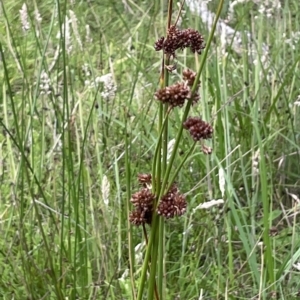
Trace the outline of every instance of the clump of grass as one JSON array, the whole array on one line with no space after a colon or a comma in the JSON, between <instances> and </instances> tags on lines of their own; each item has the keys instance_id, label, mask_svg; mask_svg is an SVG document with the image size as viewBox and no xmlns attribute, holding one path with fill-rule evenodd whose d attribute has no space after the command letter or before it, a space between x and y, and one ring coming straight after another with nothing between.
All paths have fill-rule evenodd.
<instances>
[{"instance_id":1,"label":"clump of grass","mask_svg":"<svg viewBox=\"0 0 300 300\"><path fill-rule=\"evenodd\" d=\"M158 127L159 135L157 140L155 154L152 164L152 173L139 175L139 181L143 186L141 190L132 195L131 202L135 208L129 215L130 222L135 225L142 225L147 247L138 290L137 299L142 300L147 270L149 270L148 294L147 299L153 299L154 293L156 299L161 299L164 278L163 274L164 254L164 219L168 219L181 216L186 212L187 202L185 197L178 188L179 183L175 182L176 178L197 142L201 143L204 154L209 154L213 151L202 142L212 137L213 127L199 117L188 117L192 105L197 105L199 98L200 77L223 5L223 1L220 1L213 28L210 34L206 47L203 38L199 32L193 29L178 29L176 22L171 26L173 1L170 0L168 8L168 21L166 37L159 38L155 44L155 51L163 51L160 79L160 89L154 94L159 106L159 116ZM195 54L202 54L204 48L204 55L197 73L188 68L181 73L183 81L169 85L169 72L176 70L176 52L188 48ZM185 107L174 146L171 152L171 157L167 162L169 140L168 123L173 111ZM179 153L179 144L182 138L183 129L187 130L195 142L176 170L172 170L175 156ZM150 224L150 239L147 235L146 224Z\"/></svg>"},{"instance_id":2,"label":"clump of grass","mask_svg":"<svg viewBox=\"0 0 300 300\"><path fill-rule=\"evenodd\" d=\"M298 299L299 291L299 153L299 24L296 12L299 8L299 1L233 1L224 5L211 48L209 38L219 1L185 0L184 10L173 5L174 19L164 9L167 1L139 1L34 1L33 6L20 1L0 1L0 127L0 234L1 299L136 299L139 291L146 298L145 289L159 299L237 299ZM193 55L191 42L176 39L188 32L194 37L199 31L205 38L206 47ZM169 51L170 55L159 61L159 55ZM164 31L168 22L164 39L157 34ZM130 220L143 226L131 226ZM141 275L145 280L143 293Z\"/></svg>"}]
</instances>

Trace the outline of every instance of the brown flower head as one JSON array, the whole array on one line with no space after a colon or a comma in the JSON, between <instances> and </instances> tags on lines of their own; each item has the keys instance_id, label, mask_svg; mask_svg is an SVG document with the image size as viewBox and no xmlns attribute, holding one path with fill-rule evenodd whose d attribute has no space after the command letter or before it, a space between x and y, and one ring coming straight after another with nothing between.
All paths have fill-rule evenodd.
<instances>
[{"instance_id":1,"label":"brown flower head","mask_svg":"<svg viewBox=\"0 0 300 300\"><path fill-rule=\"evenodd\" d=\"M138 179L139 183L141 183L145 188L148 185L150 185L152 180L152 175L150 174L138 174Z\"/></svg>"},{"instance_id":2,"label":"brown flower head","mask_svg":"<svg viewBox=\"0 0 300 300\"><path fill-rule=\"evenodd\" d=\"M196 73L193 71L189 69L183 71L183 79L186 83L189 88L192 88L193 85L196 77ZM200 96L200 94L196 91L191 97L191 92L190 95L189 93L188 100L189 98L190 100L192 96L192 99L193 106L194 105L199 102ZM200 86L200 82L197 86L197 88L198 90Z\"/></svg>"},{"instance_id":3,"label":"brown flower head","mask_svg":"<svg viewBox=\"0 0 300 300\"><path fill-rule=\"evenodd\" d=\"M153 207L153 202L155 198L155 197L148 188L142 188L141 190L132 195L131 201L133 204L135 208L135 210L130 213L129 220L133 225L149 224L151 223Z\"/></svg>"},{"instance_id":4,"label":"brown flower head","mask_svg":"<svg viewBox=\"0 0 300 300\"><path fill-rule=\"evenodd\" d=\"M203 37L201 35L198 31L189 28L183 31L183 35L185 40L185 43L189 45L187 46L190 47L192 52L194 53L196 52L199 54L201 54L203 49L205 48L204 41Z\"/></svg>"},{"instance_id":5,"label":"brown flower head","mask_svg":"<svg viewBox=\"0 0 300 300\"><path fill-rule=\"evenodd\" d=\"M152 209L154 198L155 200L155 197L148 188L142 188L141 190L132 195L131 201L133 205L137 208L139 208L145 211L150 210Z\"/></svg>"},{"instance_id":6,"label":"brown flower head","mask_svg":"<svg viewBox=\"0 0 300 300\"><path fill-rule=\"evenodd\" d=\"M190 91L188 87L183 83L177 83L173 85L165 87L165 88L158 90L155 94L156 99L164 103L168 103L171 107L175 107L177 106L182 107L186 98L189 96Z\"/></svg>"},{"instance_id":7,"label":"brown flower head","mask_svg":"<svg viewBox=\"0 0 300 300\"><path fill-rule=\"evenodd\" d=\"M201 54L201 52L205 47L203 38L198 31L191 29L180 30L173 24L168 30L167 34L167 38L162 37L157 41L155 43L155 51L159 51L163 49L165 54L175 57L175 52L178 48L182 50L185 48L190 47L193 53L197 52L197 53Z\"/></svg>"},{"instance_id":8,"label":"brown flower head","mask_svg":"<svg viewBox=\"0 0 300 300\"><path fill-rule=\"evenodd\" d=\"M205 145L202 145L201 149L204 154L206 154L210 155L212 153L213 149L212 148Z\"/></svg>"},{"instance_id":9,"label":"brown flower head","mask_svg":"<svg viewBox=\"0 0 300 300\"><path fill-rule=\"evenodd\" d=\"M187 70L183 70L183 80L186 81L188 86L191 87L193 86L196 76L196 72L193 71L189 69L185 69Z\"/></svg>"},{"instance_id":10,"label":"brown flower head","mask_svg":"<svg viewBox=\"0 0 300 300\"><path fill-rule=\"evenodd\" d=\"M197 117L190 117L183 123L183 127L189 131L194 141L199 141L202 139L207 139L212 137L213 130L212 126L208 123Z\"/></svg>"},{"instance_id":11,"label":"brown flower head","mask_svg":"<svg viewBox=\"0 0 300 300\"><path fill-rule=\"evenodd\" d=\"M131 211L129 217L129 221L134 225L138 226L146 223L145 213L144 211L140 209L135 209L137 210Z\"/></svg>"},{"instance_id":12,"label":"brown flower head","mask_svg":"<svg viewBox=\"0 0 300 300\"><path fill-rule=\"evenodd\" d=\"M184 195L180 194L178 189L176 185L173 185L170 189L168 193L162 197L158 205L157 209L157 213L162 216L163 216L168 219L168 218L172 218L176 216L180 216L184 214L186 212L186 208L187 204Z\"/></svg>"},{"instance_id":13,"label":"brown flower head","mask_svg":"<svg viewBox=\"0 0 300 300\"><path fill-rule=\"evenodd\" d=\"M175 57L175 51L180 48L181 32L175 25L172 25L168 30L167 37L165 41L164 42L163 48L165 53L171 56Z\"/></svg>"},{"instance_id":14,"label":"brown flower head","mask_svg":"<svg viewBox=\"0 0 300 300\"><path fill-rule=\"evenodd\" d=\"M160 38L155 42L155 46L154 47L156 51L159 51L163 49L164 43L164 39L166 38L162 37Z\"/></svg>"}]
</instances>

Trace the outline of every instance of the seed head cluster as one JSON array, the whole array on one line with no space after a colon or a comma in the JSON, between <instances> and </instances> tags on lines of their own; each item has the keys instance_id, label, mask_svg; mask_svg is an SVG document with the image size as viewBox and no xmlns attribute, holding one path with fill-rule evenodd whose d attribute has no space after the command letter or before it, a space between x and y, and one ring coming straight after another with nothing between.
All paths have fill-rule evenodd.
<instances>
[{"instance_id":1,"label":"seed head cluster","mask_svg":"<svg viewBox=\"0 0 300 300\"><path fill-rule=\"evenodd\" d=\"M141 190L132 195L131 201L133 205L136 209L130 213L129 219L131 223L135 225L150 224L151 222L153 207L153 202L155 198L155 197L148 188L142 188Z\"/></svg>"},{"instance_id":2,"label":"seed head cluster","mask_svg":"<svg viewBox=\"0 0 300 300\"><path fill-rule=\"evenodd\" d=\"M152 212L148 211L142 211L141 209L137 209L133 211L132 211L129 216L129 221L134 225L139 226L143 224L151 224L152 214Z\"/></svg>"},{"instance_id":3,"label":"seed head cluster","mask_svg":"<svg viewBox=\"0 0 300 300\"><path fill-rule=\"evenodd\" d=\"M187 99L190 93L190 90L188 86L187 86L183 83L176 83L176 84L169 86L168 86L157 91L155 94L156 99L164 103L168 104L172 107L181 107L184 105L185 99Z\"/></svg>"},{"instance_id":4,"label":"seed head cluster","mask_svg":"<svg viewBox=\"0 0 300 300\"><path fill-rule=\"evenodd\" d=\"M187 82L185 83L190 87L192 87L194 83L196 76L196 72L193 71L189 69L185 69L187 70L184 70L182 74L183 76L183 80Z\"/></svg>"},{"instance_id":5,"label":"seed head cluster","mask_svg":"<svg viewBox=\"0 0 300 300\"><path fill-rule=\"evenodd\" d=\"M192 95L191 90L194 83L196 77L196 73L188 69L183 71L183 78L184 82L179 82L173 85L168 86L164 88L160 89L154 94L157 100L158 100L165 104L169 104L172 108L177 107L182 107L186 99L192 99L192 103L195 104L199 102L200 96L197 91ZM198 83L196 91L200 86Z\"/></svg>"},{"instance_id":6,"label":"seed head cluster","mask_svg":"<svg viewBox=\"0 0 300 300\"><path fill-rule=\"evenodd\" d=\"M190 48L193 53L197 52L199 55L205 47L203 38L199 32L193 29L188 28L188 29L181 30L174 25L172 25L168 30L166 38L162 37L156 41L154 49L157 51L163 50L166 55L176 58L175 51L179 49L183 50L185 48Z\"/></svg>"},{"instance_id":7,"label":"seed head cluster","mask_svg":"<svg viewBox=\"0 0 300 300\"><path fill-rule=\"evenodd\" d=\"M138 179L139 183L143 185L145 187L146 187L151 184L152 180L152 175L150 174L138 174Z\"/></svg>"},{"instance_id":8,"label":"seed head cluster","mask_svg":"<svg viewBox=\"0 0 300 300\"><path fill-rule=\"evenodd\" d=\"M174 183L168 192L168 193L163 196L160 201L158 205L157 210L158 215L160 215L168 219L169 218L174 218L175 216L179 216L183 215L186 211L187 203L184 195L180 193L176 185Z\"/></svg>"},{"instance_id":9,"label":"seed head cluster","mask_svg":"<svg viewBox=\"0 0 300 300\"><path fill-rule=\"evenodd\" d=\"M154 213L167 219L182 215L186 212L187 206L186 198L179 190L174 182L167 192L159 200L151 191L151 184L154 179L151 174L139 174L138 179L142 189L133 194L130 200L135 209L130 213L129 218L130 222L137 226L147 224L151 224ZM182 30L173 25L167 31L166 37L162 37L156 41L154 47L156 51L163 51L167 58L169 63L171 59L176 59L176 50L182 50L186 48L190 48L192 52L200 54L205 47L203 38L199 32L190 28ZM192 94L192 87L194 86L196 78L196 73L189 69L182 71L182 82L178 82L160 89L154 93L156 99L164 104L166 104L171 108L183 106L186 100L188 100L195 104L199 101L200 97L198 90L201 82L197 83L196 90ZM192 137L196 141L211 138L213 133L213 127L201 119L196 117L190 117L183 123L183 127L188 130ZM213 150L201 143L203 153L210 154ZM176 63L172 65L163 66L170 72L176 69Z\"/></svg>"},{"instance_id":10,"label":"seed head cluster","mask_svg":"<svg viewBox=\"0 0 300 300\"><path fill-rule=\"evenodd\" d=\"M213 130L212 126L208 123L197 117L190 117L183 123L183 127L188 130L194 140L195 141L199 141L202 139L208 139L212 137Z\"/></svg>"},{"instance_id":11,"label":"seed head cluster","mask_svg":"<svg viewBox=\"0 0 300 300\"><path fill-rule=\"evenodd\" d=\"M144 224L151 224L154 205L155 195L151 193L150 189L144 187L132 195L131 202L135 209L130 213L129 218L130 222L134 225L138 226ZM167 193L161 198L159 202L156 210L157 214L167 219L172 218L183 215L186 211L187 203L184 195L180 193L180 192L176 184L173 184ZM149 178L151 178L151 174L141 174L137 176L139 180L144 186L145 182L149 183Z\"/></svg>"},{"instance_id":12,"label":"seed head cluster","mask_svg":"<svg viewBox=\"0 0 300 300\"><path fill-rule=\"evenodd\" d=\"M187 69L183 71L182 76L183 74L183 79L186 84L190 89L193 87L195 79L196 79L196 72L193 71L189 69ZM200 82L197 86L196 91L192 96L192 102L194 105L199 102L200 96L199 92L198 94L198 90L200 87ZM188 98L189 100L191 97L191 93Z\"/></svg>"}]
</instances>

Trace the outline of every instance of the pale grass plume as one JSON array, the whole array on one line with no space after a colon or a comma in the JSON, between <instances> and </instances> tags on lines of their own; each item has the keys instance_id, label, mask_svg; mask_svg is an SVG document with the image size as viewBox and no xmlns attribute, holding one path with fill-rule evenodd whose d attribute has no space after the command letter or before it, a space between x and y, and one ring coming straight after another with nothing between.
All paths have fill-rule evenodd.
<instances>
[{"instance_id":1,"label":"pale grass plume","mask_svg":"<svg viewBox=\"0 0 300 300\"><path fill-rule=\"evenodd\" d=\"M260 152L258 149L252 156L252 172L254 176L260 175L259 174L259 166L260 156Z\"/></svg>"},{"instance_id":2,"label":"pale grass plume","mask_svg":"<svg viewBox=\"0 0 300 300\"><path fill-rule=\"evenodd\" d=\"M169 141L167 149L167 160L168 162L172 154L175 143L175 139L173 139Z\"/></svg>"},{"instance_id":3,"label":"pale grass plume","mask_svg":"<svg viewBox=\"0 0 300 300\"><path fill-rule=\"evenodd\" d=\"M40 37L41 33L41 26L42 18L40 14L38 9L35 9L34 12L35 28L36 36L39 37Z\"/></svg>"},{"instance_id":4,"label":"pale grass plume","mask_svg":"<svg viewBox=\"0 0 300 300\"><path fill-rule=\"evenodd\" d=\"M39 83L40 94L47 94L47 95L51 94L52 89L51 88L51 82L49 77L47 73L46 73L44 69L41 73L40 78L40 85Z\"/></svg>"},{"instance_id":5,"label":"pale grass plume","mask_svg":"<svg viewBox=\"0 0 300 300\"><path fill-rule=\"evenodd\" d=\"M77 26L78 20L75 14L72 10L69 10L70 18L72 26L73 32L75 36L77 42L81 51L83 50L83 48L80 36L78 29L78 24Z\"/></svg>"},{"instance_id":6,"label":"pale grass plume","mask_svg":"<svg viewBox=\"0 0 300 300\"><path fill-rule=\"evenodd\" d=\"M28 20L28 13L27 6L24 2L21 9L22 10L19 10L21 22L22 28L23 31L26 32L30 29L30 24Z\"/></svg>"},{"instance_id":7,"label":"pale grass plume","mask_svg":"<svg viewBox=\"0 0 300 300\"><path fill-rule=\"evenodd\" d=\"M223 168L220 168L219 171L219 186L221 193L222 197L224 197L225 191L225 173Z\"/></svg>"},{"instance_id":8,"label":"pale grass plume","mask_svg":"<svg viewBox=\"0 0 300 300\"><path fill-rule=\"evenodd\" d=\"M87 24L86 26L85 24L86 36L86 43L89 44L93 42L93 40L91 36L90 26Z\"/></svg>"},{"instance_id":9,"label":"pale grass plume","mask_svg":"<svg viewBox=\"0 0 300 300\"><path fill-rule=\"evenodd\" d=\"M103 201L106 206L110 205L109 204L110 187L110 184L106 175L104 175L102 181L101 188Z\"/></svg>"},{"instance_id":10,"label":"pale grass plume","mask_svg":"<svg viewBox=\"0 0 300 300\"><path fill-rule=\"evenodd\" d=\"M145 245L145 241L141 243L140 243L135 246L135 262L136 260L137 264L141 264L143 260L143 254L146 243Z\"/></svg>"},{"instance_id":11,"label":"pale grass plume","mask_svg":"<svg viewBox=\"0 0 300 300\"><path fill-rule=\"evenodd\" d=\"M96 77L95 82L97 87L101 82L103 85L103 89L101 93L101 96L106 100L110 100L114 98L116 91L117 88L115 83L113 77L112 73L108 73L99 77Z\"/></svg>"},{"instance_id":12,"label":"pale grass plume","mask_svg":"<svg viewBox=\"0 0 300 300\"><path fill-rule=\"evenodd\" d=\"M42 20L42 18L37 8L34 13L35 17L35 22L36 20L37 24L40 24Z\"/></svg>"},{"instance_id":13,"label":"pale grass plume","mask_svg":"<svg viewBox=\"0 0 300 300\"><path fill-rule=\"evenodd\" d=\"M259 13L263 15L268 18L270 18L274 16L281 8L281 4L279 0L270 0L268 1L258 1L260 2L259 9L258 8Z\"/></svg>"},{"instance_id":14,"label":"pale grass plume","mask_svg":"<svg viewBox=\"0 0 300 300\"><path fill-rule=\"evenodd\" d=\"M65 48L67 53L70 54L72 50L73 47L72 46L71 36L70 27L71 20L69 19L67 15L66 14L64 23L62 25L61 31L58 32L56 37L59 39L61 38L61 32L62 32L63 37L64 35L65 44Z\"/></svg>"},{"instance_id":15,"label":"pale grass plume","mask_svg":"<svg viewBox=\"0 0 300 300\"><path fill-rule=\"evenodd\" d=\"M203 209L209 209L215 206L223 205L224 204L224 200L222 199L213 200L215 199L211 200L207 202L202 203L195 208L193 210L193 214L196 210Z\"/></svg>"},{"instance_id":16,"label":"pale grass plume","mask_svg":"<svg viewBox=\"0 0 300 300\"><path fill-rule=\"evenodd\" d=\"M287 34L285 33L283 33L283 37L286 44L287 44L292 48L290 49L294 50L296 49L298 44L299 44L300 38L300 33L298 30L297 32L291 31L289 35L289 38L287 38Z\"/></svg>"},{"instance_id":17,"label":"pale grass plume","mask_svg":"<svg viewBox=\"0 0 300 300\"><path fill-rule=\"evenodd\" d=\"M300 107L300 94L297 99L294 103L294 106Z\"/></svg>"}]
</instances>

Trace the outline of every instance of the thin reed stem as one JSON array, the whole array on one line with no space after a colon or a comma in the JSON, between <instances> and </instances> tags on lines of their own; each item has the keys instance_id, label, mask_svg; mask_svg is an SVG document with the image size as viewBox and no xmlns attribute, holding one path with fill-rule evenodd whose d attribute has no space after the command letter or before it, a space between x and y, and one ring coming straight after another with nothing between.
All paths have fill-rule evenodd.
<instances>
[{"instance_id":1,"label":"thin reed stem","mask_svg":"<svg viewBox=\"0 0 300 300\"><path fill-rule=\"evenodd\" d=\"M164 193L168 191L166 187L170 188L177 175L188 157L195 147L195 143L183 160L172 178L171 183L169 180L171 170L177 153L183 130L183 123L187 118L196 90L199 86L200 78L216 28L216 25L222 9L223 1L220 1L213 27L210 33L206 47L195 79L192 86L190 99L187 103L175 142L170 159L167 164L168 128L168 122L169 110L166 105L159 104L159 120L158 125L160 134L157 143L153 162L152 173L153 190L156 196L154 202L150 238L148 242L141 275L137 300L141 300L142 298L146 277L146 272L151 259L151 264L148 288L148 300L153 299L157 266L158 263L158 292L161 298L163 292L164 248L164 224L160 219L156 211L158 204ZM161 89L168 85L168 72L165 72L164 65L164 60L169 64L170 55L166 54L162 60L162 67L160 79L160 85ZM171 26L172 4L171 0L169 2L167 33ZM161 186L161 178L163 179ZM165 118L163 122L163 115Z\"/></svg>"}]
</instances>

